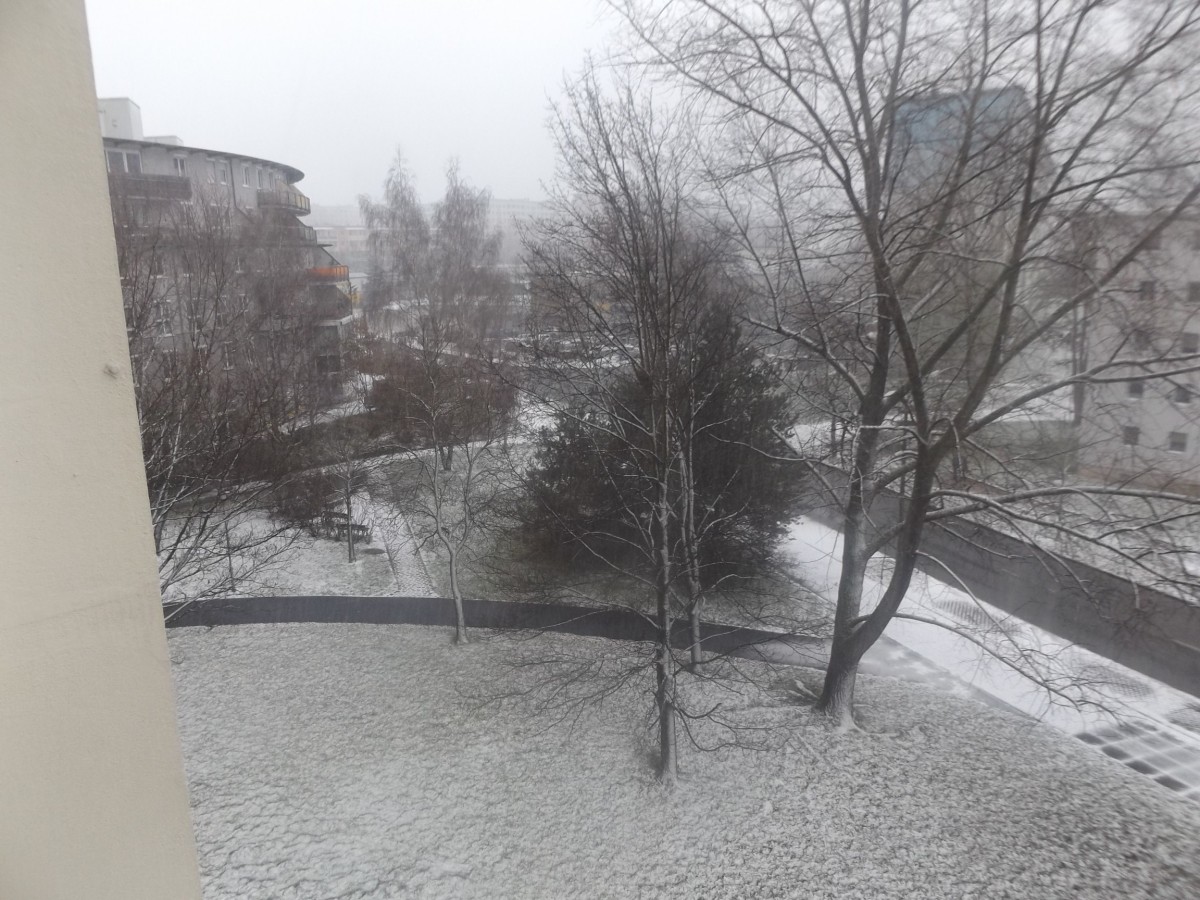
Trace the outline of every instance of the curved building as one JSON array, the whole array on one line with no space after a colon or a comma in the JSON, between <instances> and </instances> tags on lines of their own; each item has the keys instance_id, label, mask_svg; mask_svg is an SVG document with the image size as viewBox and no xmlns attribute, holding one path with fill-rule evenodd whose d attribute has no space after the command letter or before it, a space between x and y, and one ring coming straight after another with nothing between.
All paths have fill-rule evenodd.
<instances>
[{"instance_id":1,"label":"curved building","mask_svg":"<svg viewBox=\"0 0 1200 900\"><path fill-rule=\"evenodd\" d=\"M153 294L154 331L159 342L186 338L199 323L230 319L228 309L255 312L240 319L277 336L288 332L309 345L313 372L324 382L327 395L337 395L344 379L343 349L354 311L348 270L319 242L315 231L300 220L311 212L310 201L296 186L304 174L293 166L244 154L187 146L174 136L143 136L139 106L128 98L108 98L97 101L111 196L118 221L118 244L122 239L120 219L144 232L151 224L170 220L178 245L179 220L215 222L217 216L196 209L218 210L238 239L230 265L236 277L220 280L219 295L204 300L226 311L197 309L196 264L184 251L160 254L146 265L160 284ZM229 346L248 347L253 336L246 334L222 341ZM126 297L131 334L137 326L130 307L136 298ZM122 274L128 284L134 280L124 262Z\"/></svg>"}]
</instances>

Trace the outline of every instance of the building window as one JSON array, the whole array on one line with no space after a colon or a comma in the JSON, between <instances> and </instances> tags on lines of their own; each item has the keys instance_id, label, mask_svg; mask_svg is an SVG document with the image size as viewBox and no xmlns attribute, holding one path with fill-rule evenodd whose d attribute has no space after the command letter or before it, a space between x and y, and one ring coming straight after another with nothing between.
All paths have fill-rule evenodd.
<instances>
[{"instance_id":1,"label":"building window","mask_svg":"<svg viewBox=\"0 0 1200 900\"><path fill-rule=\"evenodd\" d=\"M251 187L251 168L247 165L243 165L243 187Z\"/></svg>"},{"instance_id":2,"label":"building window","mask_svg":"<svg viewBox=\"0 0 1200 900\"><path fill-rule=\"evenodd\" d=\"M1151 302L1155 299L1156 291L1156 282L1152 280L1146 280L1139 283L1138 294L1139 300L1145 303Z\"/></svg>"},{"instance_id":3,"label":"building window","mask_svg":"<svg viewBox=\"0 0 1200 900\"><path fill-rule=\"evenodd\" d=\"M1161 249L1161 232L1146 236L1143 245L1143 249L1148 250L1156 250Z\"/></svg>"},{"instance_id":4,"label":"building window","mask_svg":"<svg viewBox=\"0 0 1200 900\"><path fill-rule=\"evenodd\" d=\"M227 184L227 169L224 163L217 164L218 179L221 184Z\"/></svg>"},{"instance_id":5,"label":"building window","mask_svg":"<svg viewBox=\"0 0 1200 900\"><path fill-rule=\"evenodd\" d=\"M173 159L173 163L175 174L180 177L186 177L187 171L186 158L181 156L175 156Z\"/></svg>"},{"instance_id":6,"label":"building window","mask_svg":"<svg viewBox=\"0 0 1200 900\"><path fill-rule=\"evenodd\" d=\"M110 173L123 174L141 174L140 153L133 151L107 150L106 155L107 168Z\"/></svg>"},{"instance_id":7,"label":"building window","mask_svg":"<svg viewBox=\"0 0 1200 900\"><path fill-rule=\"evenodd\" d=\"M215 183L217 178L217 165L215 161L209 160L208 163L208 182L211 184Z\"/></svg>"},{"instance_id":8,"label":"building window","mask_svg":"<svg viewBox=\"0 0 1200 900\"><path fill-rule=\"evenodd\" d=\"M188 308L188 318L190 330L194 333L202 330L204 323L204 316L202 308L198 301L193 301Z\"/></svg>"},{"instance_id":9,"label":"building window","mask_svg":"<svg viewBox=\"0 0 1200 900\"><path fill-rule=\"evenodd\" d=\"M1185 385L1175 385L1172 391L1171 396L1172 401L1177 404L1190 404L1192 397L1192 392L1189 386Z\"/></svg>"},{"instance_id":10,"label":"building window","mask_svg":"<svg viewBox=\"0 0 1200 900\"><path fill-rule=\"evenodd\" d=\"M247 264L245 253L241 252L235 253L235 271L239 273L245 272Z\"/></svg>"},{"instance_id":11,"label":"building window","mask_svg":"<svg viewBox=\"0 0 1200 900\"><path fill-rule=\"evenodd\" d=\"M1182 453L1187 450L1187 435L1182 432L1170 432L1168 438L1168 450L1172 452Z\"/></svg>"},{"instance_id":12,"label":"building window","mask_svg":"<svg viewBox=\"0 0 1200 900\"><path fill-rule=\"evenodd\" d=\"M168 337L172 336L172 316L169 301L157 301L155 308L157 329L160 336L164 337Z\"/></svg>"},{"instance_id":13,"label":"building window","mask_svg":"<svg viewBox=\"0 0 1200 900\"><path fill-rule=\"evenodd\" d=\"M1141 381L1132 381L1127 383L1127 397L1134 399L1141 399L1144 395L1144 383Z\"/></svg>"},{"instance_id":14,"label":"building window","mask_svg":"<svg viewBox=\"0 0 1200 900\"><path fill-rule=\"evenodd\" d=\"M1134 328L1130 333L1130 339L1133 349L1138 352L1145 352L1151 350L1151 337L1149 331L1143 328Z\"/></svg>"},{"instance_id":15,"label":"building window","mask_svg":"<svg viewBox=\"0 0 1200 900\"><path fill-rule=\"evenodd\" d=\"M1200 334L1184 332L1181 336L1181 351L1186 354L1200 353Z\"/></svg>"},{"instance_id":16,"label":"building window","mask_svg":"<svg viewBox=\"0 0 1200 900\"><path fill-rule=\"evenodd\" d=\"M1139 442L1140 432L1139 428L1134 426L1124 426L1122 436L1122 443L1128 446L1137 446Z\"/></svg>"},{"instance_id":17,"label":"building window","mask_svg":"<svg viewBox=\"0 0 1200 900\"><path fill-rule=\"evenodd\" d=\"M264 189L265 185L264 173L261 167L256 169L257 181L257 186L259 190Z\"/></svg>"},{"instance_id":18,"label":"building window","mask_svg":"<svg viewBox=\"0 0 1200 900\"><path fill-rule=\"evenodd\" d=\"M1189 282L1187 288L1187 298L1189 303L1200 305L1200 282Z\"/></svg>"}]
</instances>

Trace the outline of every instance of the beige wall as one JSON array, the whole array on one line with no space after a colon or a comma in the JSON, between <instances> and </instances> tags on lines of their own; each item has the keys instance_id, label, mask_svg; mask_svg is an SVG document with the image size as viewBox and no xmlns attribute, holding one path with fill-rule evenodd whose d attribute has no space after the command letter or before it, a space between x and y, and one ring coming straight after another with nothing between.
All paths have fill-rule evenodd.
<instances>
[{"instance_id":1,"label":"beige wall","mask_svg":"<svg viewBox=\"0 0 1200 900\"><path fill-rule=\"evenodd\" d=\"M3 0L0 4L0 375L0 898L11 900L167 900L200 896L152 549L84 14L83 0Z\"/></svg>"}]
</instances>

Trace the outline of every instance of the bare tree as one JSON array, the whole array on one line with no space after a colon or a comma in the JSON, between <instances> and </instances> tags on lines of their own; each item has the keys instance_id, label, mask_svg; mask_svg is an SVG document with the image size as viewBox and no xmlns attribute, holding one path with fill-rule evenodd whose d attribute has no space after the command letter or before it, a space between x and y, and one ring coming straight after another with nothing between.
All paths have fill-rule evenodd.
<instances>
[{"instance_id":1,"label":"bare tree","mask_svg":"<svg viewBox=\"0 0 1200 900\"><path fill-rule=\"evenodd\" d=\"M427 219L399 155L387 178L383 203L360 201L370 233L372 264L367 296L372 307L390 311L390 338L375 344L382 375L373 392L372 404L390 420L399 442L407 447L411 462L401 470L408 484L397 484L395 496L414 517L413 529L445 554L457 623L456 640L467 641L460 568L484 530L498 492L497 455L503 450L516 395L498 360L499 340L507 326L511 291L508 279L496 266L501 235L488 229L489 193L469 187L452 163L447 172L445 195Z\"/></svg>"},{"instance_id":2,"label":"bare tree","mask_svg":"<svg viewBox=\"0 0 1200 900\"><path fill-rule=\"evenodd\" d=\"M653 599L655 703L659 777L670 781L677 770L676 730L682 714L676 679L685 659L700 663L699 618L705 591L720 580L707 550L724 527L749 521L725 496L737 477L738 437L728 438L729 484L701 484L702 457L727 419L711 413L725 388L713 364L744 352L726 307L736 301L726 236L706 222L683 115L660 113L629 84L617 85L614 96L607 96L593 71L568 87L567 99L553 121L560 157L559 189L551 204L555 212L526 243L534 287L533 322L541 370L529 378L528 391L555 416L555 426L545 434L541 464L528 487L546 533L567 541L598 565L633 581ZM678 659L671 646L676 620L692 620L690 653Z\"/></svg>"},{"instance_id":3,"label":"bare tree","mask_svg":"<svg viewBox=\"0 0 1200 900\"><path fill-rule=\"evenodd\" d=\"M117 194L113 199L114 222L160 579L164 596L201 599L236 590L288 546L288 529L264 516L275 488L290 466L291 443L286 426L308 402L304 344L281 336L273 317L256 302L256 293L269 283L275 291L295 296L295 267L288 282L264 275L264 256L271 251L262 233L221 201L153 204Z\"/></svg>"},{"instance_id":4,"label":"bare tree","mask_svg":"<svg viewBox=\"0 0 1200 900\"><path fill-rule=\"evenodd\" d=\"M1075 385L1181 376L1197 370L1196 352L1141 353L1126 344L1055 375L1049 353L1073 319L1121 289L1143 251L1185 214L1200 193L1195 117L1198 3L1190 0L957 3L952 0L809 0L800 3L693 0L675 3L616 1L635 35L637 59L691 92L733 160L722 189L771 306L758 324L831 372L851 402L838 412L850 429L845 486L833 485L844 543L832 651L819 707L841 723L852 723L852 695L858 663L895 615L908 589L930 523L983 512L1023 529L1033 522L1055 528L1035 500L1060 494L1172 503L1172 517L1196 514L1188 499L1130 483L1049 485L1018 460L998 457L987 438L1013 414ZM1081 259L1068 236L1074 223L1121 214L1131 226L1109 235L1108 253ZM896 562L875 608L862 608L868 560L887 546ZM967 458L990 461L988 483L963 477ZM1088 534L1089 541L1120 554L1107 523ZM892 492L903 497L890 519L876 500Z\"/></svg>"}]
</instances>

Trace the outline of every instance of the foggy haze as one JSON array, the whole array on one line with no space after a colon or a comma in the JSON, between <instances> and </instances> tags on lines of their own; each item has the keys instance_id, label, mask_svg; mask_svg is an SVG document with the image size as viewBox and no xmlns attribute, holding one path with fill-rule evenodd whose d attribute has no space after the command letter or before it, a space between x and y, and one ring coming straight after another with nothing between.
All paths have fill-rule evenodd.
<instances>
[{"instance_id":1,"label":"foggy haze","mask_svg":"<svg viewBox=\"0 0 1200 900\"><path fill-rule=\"evenodd\" d=\"M139 103L146 135L178 135L186 145L263 157L297 167L306 173L301 187L318 205L352 204L360 193L378 194L396 148L401 146L423 198L430 201L440 195L447 160L457 155L467 180L501 198L543 199L542 183L553 175L554 153L545 127L550 98L558 95L564 74L577 71L587 51L600 54L614 23L598 0L398 0L382 3L353 0L336 4L307 0L215 1L200 5L168 0L86 0L98 96L125 96Z\"/></svg>"}]
</instances>

